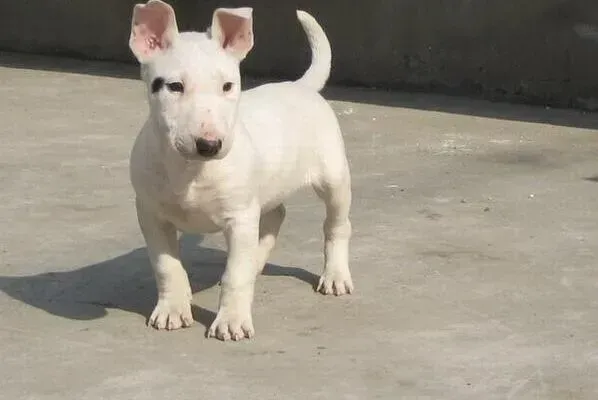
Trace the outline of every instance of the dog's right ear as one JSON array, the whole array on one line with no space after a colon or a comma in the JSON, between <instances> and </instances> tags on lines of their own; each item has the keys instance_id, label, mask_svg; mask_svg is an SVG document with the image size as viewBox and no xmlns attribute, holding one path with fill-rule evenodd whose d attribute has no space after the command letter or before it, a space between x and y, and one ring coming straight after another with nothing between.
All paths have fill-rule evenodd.
<instances>
[{"instance_id":1,"label":"dog's right ear","mask_svg":"<svg viewBox=\"0 0 598 400\"><path fill-rule=\"evenodd\" d=\"M253 34L253 20L252 15L253 9L249 7L242 7L240 8L219 8L214 11L213 15L212 24L209 29L210 37L214 40L226 51L236 57L239 61L243 60L252 48L254 43Z\"/></svg>"},{"instance_id":2,"label":"dog's right ear","mask_svg":"<svg viewBox=\"0 0 598 400\"><path fill-rule=\"evenodd\" d=\"M178 35L178 29L174 9L168 4L160 0L150 0L145 4L136 4L133 9L129 46L135 56L140 63L148 62L153 57L157 54L172 46Z\"/></svg>"}]
</instances>

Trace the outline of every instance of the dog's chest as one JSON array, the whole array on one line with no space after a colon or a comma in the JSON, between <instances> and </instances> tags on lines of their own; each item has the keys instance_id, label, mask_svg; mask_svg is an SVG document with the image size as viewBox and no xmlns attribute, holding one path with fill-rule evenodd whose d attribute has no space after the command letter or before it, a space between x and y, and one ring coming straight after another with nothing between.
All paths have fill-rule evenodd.
<instances>
[{"instance_id":1,"label":"dog's chest","mask_svg":"<svg viewBox=\"0 0 598 400\"><path fill-rule=\"evenodd\" d=\"M163 190L159 205L164 217L175 225L179 230L192 233L209 233L221 230L224 225L224 221L226 213L226 208L221 195L218 191L209 185L196 182L193 182L183 187L178 186L162 188Z\"/></svg>"},{"instance_id":2,"label":"dog's chest","mask_svg":"<svg viewBox=\"0 0 598 400\"><path fill-rule=\"evenodd\" d=\"M178 230L191 233L210 233L219 231L224 226L225 212L227 206L223 201L223 197L218 187L205 181L194 171L187 171L183 169L169 171L159 163L152 163L143 168L133 169L132 182L136 192L138 200L144 203L149 209L153 209L161 218L174 224Z\"/></svg>"}]
</instances>

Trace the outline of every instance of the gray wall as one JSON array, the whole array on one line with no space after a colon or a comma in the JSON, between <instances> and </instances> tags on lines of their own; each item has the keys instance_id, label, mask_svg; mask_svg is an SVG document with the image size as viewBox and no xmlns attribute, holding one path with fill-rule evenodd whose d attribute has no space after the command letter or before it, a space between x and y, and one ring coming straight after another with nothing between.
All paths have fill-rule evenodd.
<instances>
[{"instance_id":1,"label":"gray wall","mask_svg":"<svg viewBox=\"0 0 598 400\"><path fill-rule=\"evenodd\" d=\"M598 96L598 42L580 38L573 28L580 24L598 25L598 0L352 0L173 0L181 29L203 30L209 24L212 10L218 6L250 5L254 7L256 46L244 63L244 71L250 75L284 78L296 77L306 68L309 58L306 43L294 14L295 8L303 8L313 13L327 31L333 47L333 82L414 90L427 90L475 95L491 98L594 109ZM87 58L133 62L127 46L132 0L0 0L0 49L48 54L58 54Z\"/></svg>"}]
</instances>

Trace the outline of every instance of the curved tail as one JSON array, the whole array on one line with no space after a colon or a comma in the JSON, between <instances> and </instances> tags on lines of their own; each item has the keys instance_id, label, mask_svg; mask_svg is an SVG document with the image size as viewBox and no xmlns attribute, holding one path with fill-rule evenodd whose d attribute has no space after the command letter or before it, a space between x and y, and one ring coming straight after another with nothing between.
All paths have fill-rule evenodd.
<instances>
[{"instance_id":1,"label":"curved tail","mask_svg":"<svg viewBox=\"0 0 598 400\"><path fill-rule=\"evenodd\" d=\"M311 65L301 78L296 81L299 84L310 88L314 90L319 91L323 88L330 75L331 63L331 47L327 37L323 29L311 15L304 11L298 10L297 17L304 30L309 42L312 56Z\"/></svg>"}]
</instances>

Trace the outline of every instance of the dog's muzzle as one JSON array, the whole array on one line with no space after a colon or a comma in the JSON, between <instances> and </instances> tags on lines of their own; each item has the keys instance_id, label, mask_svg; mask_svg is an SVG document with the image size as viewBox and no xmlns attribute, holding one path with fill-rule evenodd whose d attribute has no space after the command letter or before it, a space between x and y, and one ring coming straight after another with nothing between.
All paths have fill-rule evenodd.
<instances>
[{"instance_id":1,"label":"dog's muzzle","mask_svg":"<svg viewBox=\"0 0 598 400\"><path fill-rule=\"evenodd\" d=\"M221 150L222 146L222 140L208 140L201 138L196 139L196 144L197 152L200 156L205 157L212 157L216 155Z\"/></svg>"}]
</instances>

